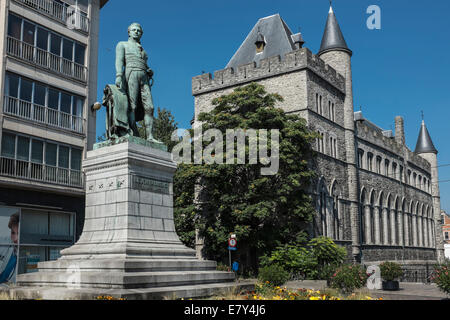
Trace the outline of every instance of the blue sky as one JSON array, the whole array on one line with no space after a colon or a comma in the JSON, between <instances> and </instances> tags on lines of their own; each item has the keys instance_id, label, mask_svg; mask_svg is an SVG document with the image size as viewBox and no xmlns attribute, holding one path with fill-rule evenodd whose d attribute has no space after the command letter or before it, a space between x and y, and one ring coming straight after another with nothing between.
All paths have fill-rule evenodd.
<instances>
[{"instance_id":1,"label":"blue sky","mask_svg":"<svg viewBox=\"0 0 450 320\"><path fill-rule=\"evenodd\" d=\"M365 117L386 130L394 129L394 118L398 115L404 116L406 141L411 150L415 147L421 123L421 111L424 111L426 124L438 151L440 181L450 180L450 150L449 146L450 92L450 36L450 0L425 1L419 0L333 0L333 7L347 43L354 54L352 59L355 112L361 108ZM114 83L115 75L114 59L116 42L127 39L127 27L134 21L141 23L144 29L143 44L150 57L149 65L155 72L153 95L155 106L165 107L173 113L180 128L189 128L194 112L194 102L191 92L191 78L205 71L211 73L224 68L259 18L279 13L294 33L300 28L308 48L315 54L319 48L329 8L329 0L229 0L225 1L209 0L184 1L180 0L150 1L138 0L112 0L101 10L100 21L98 100L102 99L102 90L106 84ZM381 30L369 30L366 24L368 7L374 4L381 8ZM441 207L450 213L450 182L441 182ZM97 118L97 136L101 135L105 129L103 109Z\"/></svg>"}]
</instances>

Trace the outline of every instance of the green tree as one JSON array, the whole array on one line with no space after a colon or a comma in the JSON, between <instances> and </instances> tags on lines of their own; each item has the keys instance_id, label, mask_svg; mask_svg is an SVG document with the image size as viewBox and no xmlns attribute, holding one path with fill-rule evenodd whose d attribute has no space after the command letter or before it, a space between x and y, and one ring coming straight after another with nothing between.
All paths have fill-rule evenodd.
<instances>
[{"instance_id":1,"label":"green tree","mask_svg":"<svg viewBox=\"0 0 450 320\"><path fill-rule=\"evenodd\" d=\"M178 124L175 119L171 112L167 109L158 107L157 110L157 116L154 120L153 129L153 134L154 138L164 143L168 148L169 153L178 142L171 141L171 136L174 131L178 129ZM138 129L141 137L146 137L145 129L142 121L138 123Z\"/></svg>"},{"instance_id":2,"label":"green tree","mask_svg":"<svg viewBox=\"0 0 450 320\"><path fill-rule=\"evenodd\" d=\"M277 94L268 94L262 85L253 83L213 100L214 109L210 112L200 114L198 120L202 121L203 133L212 128L218 129L225 135L227 129L278 129L280 133L279 158L279 172L271 176L261 175L261 168L266 167L262 164L244 164L180 165L175 178L175 220L178 233L185 243L192 246L194 242L194 225L205 242L204 252L208 258L225 262L228 256L226 242L230 233L235 233L239 242L238 249L241 264L256 272L259 256L270 253L276 247L304 239L304 229L312 219L314 210L308 191L310 183L315 175L308 165L314 154L310 143L318 136L307 129L305 120L296 115L289 115L274 105L278 102L282 102L283 98ZM249 155L249 142L247 137L246 150L246 160ZM271 152L270 138L267 151ZM209 144L204 141L203 151ZM195 186L200 181L201 187Z\"/></svg>"}]
</instances>

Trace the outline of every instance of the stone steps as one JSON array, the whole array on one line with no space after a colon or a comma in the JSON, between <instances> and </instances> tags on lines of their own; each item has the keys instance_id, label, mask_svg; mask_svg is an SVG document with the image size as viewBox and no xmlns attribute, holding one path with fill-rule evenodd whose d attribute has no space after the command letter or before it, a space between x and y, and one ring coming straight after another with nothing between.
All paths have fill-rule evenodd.
<instances>
[{"instance_id":1,"label":"stone steps","mask_svg":"<svg viewBox=\"0 0 450 320\"><path fill-rule=\"evenodd\" d=\"M22 275L17 284L24 287L57 287L78 288L128 289L145 288L152 288L172 286L180 286L196 284L207 284L229 282L234 281L234 273L219 271L181 271L159 272L130 272L126 273L122 272L59 272L51 271L47 272L40 270L41 272Z\"/></svg>"},{"instance_id":2,"label":"stone steps","mask_svg":"<svg viewBox=\"0 0 450 320\"><path fill-rule=\"evenodd\" d=\"M83 272L94 272L98 271L109 272L147 272L170 271L211 271L216 270L217 263L214 261L203 261L191 259L151 259L140 260L129 259L115 260L105 259L77 260L61 259L57 261L44 262L39 263L39 270L43 272L56 272L62 269L67 270L67 272L75 271L78 269Z\"/></svg>"},{"instance_id":3,"label":"stone steps","mask_svg":"<svg viewBox=\"0 0 450 320\"><path fill-rule=\"evenodd\" d=\"M173 286L150 288L123 290L125 289L79 289L57 288L17 288L9 291L10 295L18 299L26 299L31 300L35 299L52 300L94 300L101 296L110 296L116 298L123 298L127 300L170 300L186 298L196 298L209 297L215 295L221 295L236 294L242 291L253 291L255 286L255 281L240 281L242 282L232 281L234 282L209 284L199 284L183 286Z\"/></svg>"}]
</instances>

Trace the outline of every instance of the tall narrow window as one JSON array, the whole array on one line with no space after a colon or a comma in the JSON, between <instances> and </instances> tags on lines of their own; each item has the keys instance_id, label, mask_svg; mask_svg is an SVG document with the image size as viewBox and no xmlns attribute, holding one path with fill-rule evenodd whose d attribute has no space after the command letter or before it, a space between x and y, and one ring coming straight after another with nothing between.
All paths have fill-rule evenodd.
<instances>
[{"instance_id":1,"label":"tall narrow window","mask_svg":"<svg viewBox=\"0 0 450 320\"><path fill-rule=\"evenodd\" d=\"M55 144L47 143L46 146L46 150L45 155L46 165L56 167L57 165L57 145Z\"/></svg>"},{"instance_id":2,"label":"tall narrow window","mask_svg":"<svg viewBox=\"0 0 450 320\"><path fill-rule=\"evenodd\" d=\"M43 162L43 148L44 144L43 141L37 140L32 140L32 144L31 161L35 163L42 164Z\"/></svg>"},{"instance_id":3,"label":"tall narrow window","mask_svg":"<svg viewBox=\"0 0 450 320\"><path fill-rule=\"evenodd\" d=\"M9 15L8 18L8 36L12 37L18 40L21 40L21 36L22 20L19 18L13 15Z\"/></svg>"},{"instance_id":4,"label":"tall narrow window","mask_svg":"<svg viewBox=\"0 0 450 320\"><path fill-rule=\"evenodd\" d=\"M85 46L81 45L82 44L75 43L75 57L74 61L79 64L82 65L86 64L85 63Z\"/></svg>"},{"instance_id":5,"label":"tall narrow window","mask_svg":"<svg viewBox=\"0 0 450 320\"><path fill-rule=\"evenodd\" d=\"M45 51L49 50L48 49L49 37L49 32L46 30L39 27L37 29L37 41L36 46L41 49Z\"/></svg>"},{"instance_id":6,"label":"tall narrow window","mask_svg":"<svg viewBox=\"0 0 450 320\"><path fill-rule=\"evenodd\" d=\"M16 142L16 137L15 135L4 132L2 134L2 145L1 156L14 159L15 158Z\"/></svg>"},{"instance_id":7,"label":"tall narrow window","mask_svg":"<svg viewBox=\"0 0 450 320\"><path fill-rule=\"evenodd\" d=\"M46 104L46 87L40 84L36 83L35 82L34 97L34 104L40 105L41 106L45 106Z\"/></svg>"},{"instance_id":8,"label":"tall narrow window","mask_svg":"<svg viewBox=\"0 0 450 320\"><path fill-rule=\"evenodd\" d=\"M376 173L381 174L381 166L382 158L378 156L377 155L376 162Z\"/></svg>"},{"instance_id":9,"label":"tall narrow window","mask_svg":"<svg viewBox=\"0 0 450 320\"><path fill-rule=\"evenodd\" d=\"M60 146L59 145L58 162L58 167L68 169L69 167L69 156L70 150L68 147Z\"/></svg>"},{"instance_id":10,"label":"tall narrow window","mask_svg":"<svg viewBox=\"0 0 450 320\"><path fill-rule=\"evenodd\" d=\"M389 160L386 159L385 162L385 175L388 176L390 175L389 166L390 163Z\"/></svg>"},{"instance_id":11,"label":"tall narrow window","mask_svg":"<svg viewBox=\"0 0 450 320\"><path fill-rule=\"evenodd\" d=\"M322 100L322 96L319 96L319 108L320 112L319 110L320 115L323 115L323 109Z\"/></svg>"},{"instance_id":12,"label":"tall narrow window","mask_svg":"<svg viewBox=\"0 0 450 320\"><path fill-rule=\"evenodd\" d=\"M24 79L21 79L20 92L20 99L28 102L32 102L32 98L33 86L32 82Z\"/></svg>"},{"instance_id":13,"label":"tall narrow window","mask_svg":"<svg viewBox=\"0 0 450 320\"><path fill-rule=\"evenodd\" d=\"M397 165L394 161L392 164L392 178L397 179L398 179L397 172Z\"/></svg>"},{"instance_id":14,"label":"tall narrow window","mask_svg":"<svg viewBox=\"0 0 450 320\"><path fill-rule=\"evenodd\" d=\"M23 40L24 42L33 46L34 46L35 40L35 29L36 29L35 25L30 23L26 21L24 21L23 28Z\"/></svg>"},{"instance_id":15,"label":"tall narrow window","mask_svg":"<svg viewBox=\"0 0 450 320\"><path fill-rule=\"evenodd\" d=\"M362 169L364 169L363 164L364 151L362 149L358 149L358 167Z\"/></svg>"},{"instance_id":16,"label":"tall narrow window","mask_svg":"<svg viewBox=\"0 0 450 320\"><path fill-rule=\"evenodd\" d=\"M373 155L372 153L368 153L367 156L367 168L369 171L373 171Z\"/></svg>"},{"instance_id":17,"label":"tall narrow window","mask_svg":"<svg viewBox=\"0 0 450 320\"><path fill-rule=\"evenodd\" d=\"M11 97L17 98L18 96L19 81L19 77L13 74L8 74L6 75L5 90L5 94Z\"/></svg>"},{"instance_id":18,"label":"tall narrow window","mask_svg":"<svg viewBox=\"0 0 450 320\"><path fill-rule=\"evenodd\" d=\"M20 136L18 136L17 143L17 159L20 160L25 161L29 161L30 153L30 139L26 137Z\"/></svg>"}]
</instances>

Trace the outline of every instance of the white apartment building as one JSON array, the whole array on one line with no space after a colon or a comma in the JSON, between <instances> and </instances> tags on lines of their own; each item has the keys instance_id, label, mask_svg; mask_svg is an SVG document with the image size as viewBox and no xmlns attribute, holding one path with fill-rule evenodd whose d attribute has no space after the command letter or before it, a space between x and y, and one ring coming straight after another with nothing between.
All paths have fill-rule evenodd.
<instances>
[{"instance_id":1,"label":"white apartment building","mask_svg":"<svg viewBox=\"0 0 450 320\"><path fill-rule=\"evenodd\" d=\"M96 139L96 119L91 107L97 97L97 77L99 18L100 10L109 0L0 0L0 214L0 263L5 259L7 249L12 243L7 225L11 215L17 213L20 217L18 249L18 273L33 272L38 261L54 260L58 258L60 250L73 244L82 231L84 216L84 182L81 163L87 151L92 149Z\"/></svg>"}]
</instances>

